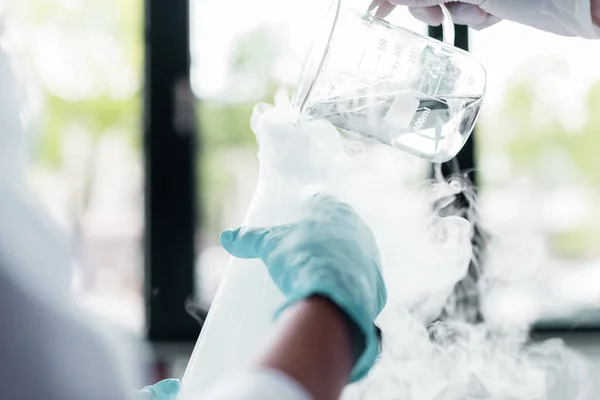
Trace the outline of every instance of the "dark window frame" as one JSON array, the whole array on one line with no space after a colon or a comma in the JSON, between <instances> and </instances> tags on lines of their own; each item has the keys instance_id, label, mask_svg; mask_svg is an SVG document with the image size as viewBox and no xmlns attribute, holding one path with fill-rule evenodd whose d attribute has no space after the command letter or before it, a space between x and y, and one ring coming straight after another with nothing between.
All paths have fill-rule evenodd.
<instances>
[{"instance_id":1,"label":"dark window frame","mask_svg":"<svg viewBox=\"0 0 600 400\"><path fill-rule=\"evenodd\" d=\"M197 214L196 192L197 178L196 174L198 137L195 121L195 102L190 83L190 42L189 27L190 7L189 0L146 0L144 32L145 52L144 123L145 211L144 253L145 257L145 292L147 337L154 342L187 342L196 340L200 331L200 325L185 308L195 297L195 268L196 250L195 245Z\"/></svg>"}]
</instances>

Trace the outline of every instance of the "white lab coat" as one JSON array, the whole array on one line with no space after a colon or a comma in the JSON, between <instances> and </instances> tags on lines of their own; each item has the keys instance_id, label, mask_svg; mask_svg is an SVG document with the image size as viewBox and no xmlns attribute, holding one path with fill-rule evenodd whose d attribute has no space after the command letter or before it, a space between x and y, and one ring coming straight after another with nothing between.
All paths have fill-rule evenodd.
<instances>
[{"instance_id":1,"label":"white lab coat","mask_svg":"<svg viewBox=\"0 0 600 400\"><path fill-rule=\"evenodd\" d=\"M12 76L7 56L0 51L0 400L125 400L134 398L134 389L143 386L145 352L108 329L107 325L99 323L97 317L79 308L71 291L71 261L66 241L38 205L22 182L23 133L19 122ZM211 399L309 400L308 396L300 386L281 374L273 371L255 370L235 376L216 387L214 392L200 397Z\"/></svg>"},{"instance_id":2,"label":"white lab coat","mask_svg":"<svg viewBox=\"0 0 600 400\"><path fill-rule=\"evenodd\" d=\"M206 395L198 396L202 400L311 400L310 395L298 384L287 376L277 371L264 369L255 369L232 376L216 386Z\"/></svg>"},{"instance_id":3,"label":"white lab coat","mask_svg":"<svg viewBox=\"0 0 600 400\"><path fill-rule=\"evenodd\" d=\"M130 384L142 382L134 377L140 370L128 364L125 360L135 361L130 352L120 348L120 342L110 335L104 326L97 324L93 316L85 313L77 307L70 292L67 253L49 223L37 209L27 204L24 196L15 185L0 180L0 398L4 400L128 399L125 381Z\"/></svg>"}]
</instances>

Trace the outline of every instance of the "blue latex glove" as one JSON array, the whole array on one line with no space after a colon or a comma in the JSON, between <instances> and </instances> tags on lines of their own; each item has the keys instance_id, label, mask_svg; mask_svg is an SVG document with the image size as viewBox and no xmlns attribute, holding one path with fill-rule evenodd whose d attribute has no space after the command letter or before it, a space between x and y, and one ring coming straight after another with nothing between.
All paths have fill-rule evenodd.
<instances>
[{"instance_id":1,"label":"blue latex glove","mask_svg":"<svg viewBox=\"0 0 600 400\"><path fill-rule=\"evenodd\" d=\"M139 400L175 400L179 393L180 385L180 381L177 379L165 379L153 385L145 387L137 392Z\"/></svg>"},{"instance_id":2,"label":"blue latex glove","mask_svg":"<svg viewBox=\"0 0 600 400\"><path fill-rule=\"evenodd\" d=\"M366 346L358 358L351 373L351 381L359 380L371 369L379 353L379 341L373 321L382 309L386 301L386 291L380 272L380 256L373 234L351 207L328 195L317 195L312 199L308 216L296 223L268 228L240 228L224 231L221 237L222 246L234 256L241 258L258 258L263 261L275 283L286 297L287 301L283 308L314 295L319 295L329 298L354 322L364 336Z\"/></svg>"}]
</instances>

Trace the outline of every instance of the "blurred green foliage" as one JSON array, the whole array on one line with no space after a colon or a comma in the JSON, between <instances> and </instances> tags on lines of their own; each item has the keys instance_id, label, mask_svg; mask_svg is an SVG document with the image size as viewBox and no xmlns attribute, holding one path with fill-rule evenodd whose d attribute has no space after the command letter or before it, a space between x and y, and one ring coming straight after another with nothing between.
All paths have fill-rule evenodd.
<instances>
[{"instance_id":1,"label":"blurred green foliage","mask_svg":"<svg viewBox=\"0 0 600 400\"><path fill-rule=\"evenodd\" d=\"M511 181L521 176L528 176L537 187L552 190L569 185L586 188L593 198L600 200L600 172L597 155L600 149L600 81L589 89L585 103L587 118L576 128L567 127L549 105L537 98L534 91L535 83L535 76L527 76L523 79L514 81L508 89L501 111L481 124L482 138L478 143L478 155L480 159L499 150L497 144L502 143L501 151L507 156L511 167L511 174L506 178L510 181L488 181L482 175L484 187L510 185ZM597 258L600 254L600 220L591 216L585 225L557 232L547 233L546 237L551 251L562 258ZM499 141L491 135L507 134L506 138Z\"/></svg>"},{"instance_id":2,"label":"blurred green foliage","mask_svg":"<svg viewBox=\"0 0 600 400\"><path fill-rule=\"evenodd\" d=\"M518 174L525 174L543 181L544 177L538 162L540 155L552 153L556 149L560 149L577 172L577 179L583 179L581 183L594 189L600 189L600 171L597 154L600 149L600 96L600 81L592 86L588 92L587 105L587 118L579 128L575 129L567 128L554 112L550 108L543 110L544 121L540 122L534 111L534 107L541 107L535 96L531 80L515 81L508 89L504 104L500 112L491 119L487 124L494 124L510 130L510 139L504 142L504 151L509 157L511 164ZM483 143L480 147L480 156L485 158L485 152L491 150ZM482 129L491 129L491 126L482 125Z\"/></svg>"},{"instance_id":3,"label":"blurred green foliage","mask_svg":"<svg viewBox=\"0 0 600 400\"><path fill-rule=\"evenodd\" d=\"M126 97L117 98L104 91L95 92L88 98L65 99L44 86L43 133L37 149L36 161L50 167L60 168L63 160L62 149L63 134L72 126L77 126L87 131L95 141L110 131L126 135L140 155L141 143L141 100L143 53L143 0L93 0L64 2L60 0L31 0L16 8L21 20L25 20L33 27L49 26L61 30L63 35L111 35L117 39L120 47L119 51L136 73L137 90ZM222 228L223 200L231 194L235 184L232 177L222 163L224 153L237 149L252 153L256 151L256 142L249 123L253 107L259 101L271 102L277 86L273 68L282 48L277 34L263 25L252 32L241 35L230 59L230 80L218 98L203 98L198 102L197 113L200 138L200 154L198 166L199 186L199 201L202 206L201 215L204 231L212 236ZM500 127L510 132L509 139L501 141L501 149L508 157L513 173L531 176L542 184L552 177L540 170L539 156L560 148L577 172L578 183L595 190L600 189L600 170L597 159L600 141L600 81L589 90L587 104L588 118L576 132L566 127L549 108L545 113L545 120L542 124L534 116L540 104L534 93L533 75L511 83L499 113L482 125L482 130ZM589 252L599 231L598 227L592 226L550 236L551 246L566 257ZM484 157L491 151L498 151L495 140L479 140L479 156ZM488 184L484 175L483 183Z\"/></svg>"},{"instance_id":4,"label":"blurred green foliage","mask_svg":"<svg viewBox=\"0 0 600 400\"><path fill-rule=\"evenodd\" d=\"M588 258L592 259L597 258L598 254L597 247L600 242L600 233L596 227L592 226L584 226L579 228L551 234L548 235L549 248L555 253L566 259L577 259Z\"/></svg>"},{"instance_id":5,"label":"blurred green foliage","mask_svg":"<svg viewBox=\"0 0 600 400\"><path fill-rule=\"evenodd\" d=\"M47 92L45 99L45 107L43 119L43 131L37 149L37 160L53 167L60 167L63 159L62 150L63 135L71 125L82 127L91 136L95 143L104 134L108 132L126 134L134 148L139 150L141 145L141 103L139 95L120 99L103 96L95 98L69 102Z\"/></svg>"},{"instance_id":6,"label":"blurred green foliage","mask_svg":"<svg viewBox=\"0 0 600 400\"><path fill-rule=\"evenodd\" d=\"M133 147L139 149L141 144L141 91L143 52L142 32L143 4L142 0L120 0L116 1L92 0L66 2L58 0L31 0L17 3L15 12L18 19L25 22L31 32L42 34L47 30L61 37L75 36L80 38L110 36L118 42L119 57L123 57L128 65L134 68L137 82L137 90L127 97L114 97L103 88L87 97L74 99L63 98L50 90L51 85L41 80L44 109L41 123L42 133L37 144L35 161L49 167L60 168L63 159L62 148L63 137L70 127L76 126L86 131L95 142L106 132L127 134ZM39 75L44 75L39 69L44 67L31 58L28 63L37 67ZM86 76L87 79L101 81L102 76ZM93 58L78 61L93 63ZM70 65L69 68L77 68L81 65Z\"/></svg>"}]
</instances>

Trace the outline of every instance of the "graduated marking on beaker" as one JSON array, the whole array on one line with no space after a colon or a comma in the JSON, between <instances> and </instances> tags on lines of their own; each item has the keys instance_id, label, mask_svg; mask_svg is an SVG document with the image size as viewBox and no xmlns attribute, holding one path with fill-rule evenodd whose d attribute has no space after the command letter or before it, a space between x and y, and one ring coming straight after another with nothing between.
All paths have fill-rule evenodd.
<instances>
[{"instance_id":1,"label":"graduated marking on beaker","mask_svg":"<svg viewBox=\"0 0 600 400\"><path fill-rule=\"evenodd\" d=\"M382 55L384 54L387 42L385 39L382 38L378 41L376 49L374 46L366 46L362 53L359 63L357 67L357 70L372 76L376 76L377 71Z\"/></svg>"},{"instance_id":2,"label":"graduated marking on beaker","mask_svg":"<svg viewBox=\"0 0 600 400\"><path fill-rule=\"evenodd\" d=\"M386 39L380 37L378 45L378 50L380 53L384 53L386 49L387 41Z\"/></svg>"},{"instance_id":3,"label":"graduated marking on beaker","mask_svg":"<svg viewBox=\"0 0 600 400\"><path fill-rule=\"evenodd\" d=\"M453 77L454 79L458 79L461 75L462 73L462 71L459 66L453 65Z\"/></svg>"},{"instance_id":4,"label":"graduated marking on beaker","mask_svg":"<svg viewBox=\"0 0 600 400\"><path fill-rule=\"evenodd\" d=\"M432 97L437 97L442 80L442 76L438 77L438 81Z\"/></svg>"},{"instance_id":5,"label":"graduated marking on beaker","mask_svg":"<svg viewBox=\"0 0 600 400\"><path fill-rule=\"evenodd\" d=\"M409 63L413 66L416 62L419 55L419 50L414 48L412 48L409 54L408 59Z\"/></svg>"},{"instance_id":6,"label":"graduated marking on beaker","mask_svg":"<svg viewBox=\"0 0 600 400\"><path fill-rule=\"evenodd\" d=\"M445 64L441 64L438 66L434 65L431 69L433 73L432 75L437 77L437 83L434 90L432 97L437 97L442 81L445 77L447 69Z\"/></svg>"},{"instance_id":7,"label":"graduated marking on beaker","mask_svg":"<svg viewBox=\"0 0 600 400\"><path fill-rule=\"evenodd\" d=\"M384 77L388 77L392 76L389 68L388 67L390 63L394 59L389 57L393 57L388 50L389 46L389 40L384 38L380 38L378 42L378 46L379 56L373 74L379 78Z\"/></svg>"},{"instance_id":8,"label":"graduated marking on beaker","mask_svg":"<svg viewBox=\"0 0 600 400\"><path fill-rule=\"evenodd\" d=\"M390 75L393 76L401 62L401 57L403 48L401 44L396 44L394 47L393 56L393 60L394 60L391 67Z\"/></svg>"},{"instance_id":9,"label":"graduated marking on beaker","mask_svg":"<svg viewBox=\"0 0 600 400\"><path fill-rule=\"evenodd\" d=\"M389 73L389 76L393 77L394 80L399 81L404 81L408 76L412 65L410 62L410 57L406 48L401 44L395 44L393 53L392 54L392 61Z\"/></svg>"},{"instance_id":10,"label":"graduated marking on beaker","mask_svg":"<svg viewBox=\"0 0 600 400\"><path fill-rule=\"evenodd\" d=\"M472 76L469 76L467 80L468 91L468 95L469 97L472 93L474 88L475 80Z\"/></svg>"}]
</instances>

